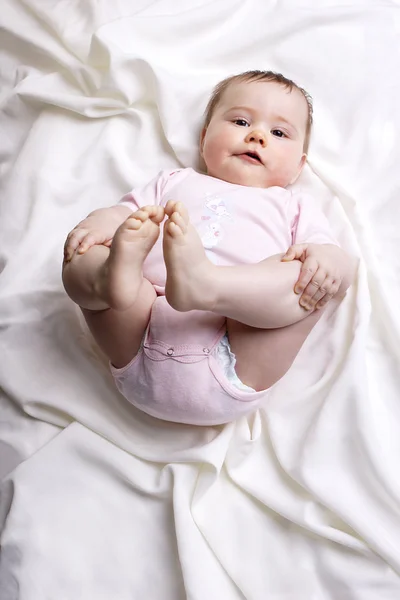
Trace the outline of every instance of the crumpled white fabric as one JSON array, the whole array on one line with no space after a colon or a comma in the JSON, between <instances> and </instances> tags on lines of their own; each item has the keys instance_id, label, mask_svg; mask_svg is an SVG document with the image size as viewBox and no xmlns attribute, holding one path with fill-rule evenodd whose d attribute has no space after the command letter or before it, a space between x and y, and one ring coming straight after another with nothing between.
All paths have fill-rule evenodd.
<instances>
[{"instance_id":1,"label":"crumpled white fabric","mask_svg":"<svg viewBox=\"0 0 400 600\"><path fill-rule=\"evenodd\" d=\"M150 600L266 600L394 600L400 596L400 454L399 255L397 247L400 208L398 183L400 3L388 0L333 1L291 0L149 1L3 0L0 13L1 43L0 358L1 553L0 560L0 597L5 600L99 600L143 598ZM336 313L328 315L313 332L288 375L276 387L267 407L250 417L224 427L198 428L159 422L134 410L115 390L107 369L84 332L77 310L63 293L60 276L63 242L68 231L94 207L111 205L135 185L141 185L163 168L195 166L202 114L212 85L227 75L254 68L279 70L305 87L315 98L315 126L307 170L301 182L318 196L343 246L360 257L359 278Z\"/></svg>"}]
</instances>

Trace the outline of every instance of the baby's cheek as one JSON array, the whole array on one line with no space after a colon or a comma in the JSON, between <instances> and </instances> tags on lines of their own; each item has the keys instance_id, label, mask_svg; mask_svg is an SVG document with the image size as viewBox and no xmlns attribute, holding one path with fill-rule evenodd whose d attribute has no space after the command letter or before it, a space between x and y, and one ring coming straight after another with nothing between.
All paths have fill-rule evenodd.
<instances>
[{"instance_id":1,"label":"baby's cheek","mask_svg":"<svg viewBox=\"0 0 400 600\"><path fill-rule=\"evenodd\" d=\"M297 155L290 155L288 156L283 156L282 158L280 170L283 176L284 174L286 177L290 177L298 172L300 160L297 160Z\"/></svg>"},{"instance_id":2,"label":"baby's cheek","mask_svg":"<svg viewBox=\"0 0 400 600\"><path fill-rule=\"evenodd\" d=\"M206 158L206 165L207 163L209 167L216 166L221 162L222 154L221 149L221 145L217 142L209 146Z\"/></svg>"}]
</instances>

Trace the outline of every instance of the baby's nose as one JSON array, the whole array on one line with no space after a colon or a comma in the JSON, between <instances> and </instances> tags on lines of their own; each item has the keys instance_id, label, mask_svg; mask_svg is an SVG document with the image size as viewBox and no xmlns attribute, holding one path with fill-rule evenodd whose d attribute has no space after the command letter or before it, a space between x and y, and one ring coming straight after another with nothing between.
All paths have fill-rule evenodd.
<instances>
[{"instance_id":1,"label":"baby's nose","mask_svg":"<svg viewBox=\"0 0 400 600\"><path fill-rule=\"evenodd\" d=\"M263 147L267 146L266 145L266 137L262 131L258 130L254 130L248 134L245 139L246 143L250 143L252 142L258 144L259 144Z\"/></svg>"}]
</instances>

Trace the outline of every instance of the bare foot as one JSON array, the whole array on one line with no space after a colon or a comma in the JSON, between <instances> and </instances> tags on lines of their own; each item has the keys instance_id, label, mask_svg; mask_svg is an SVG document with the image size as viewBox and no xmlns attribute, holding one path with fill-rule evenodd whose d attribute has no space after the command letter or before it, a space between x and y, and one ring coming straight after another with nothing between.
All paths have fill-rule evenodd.
<instances>
[{"instance_id":1,"label":"bare foot","mask_svg":"<svg viewBox=\"0 0 400 600\"><path fill-rule=\"evenodd\" d=\"M143 280L142 267L145 259L157 240L160 232L160 225L165 215L163 206L145 206L131 215L117 230L113 239L109 256L99 275L98 284L98 294L111 308L122 311L128 309L134 303Z\"/></svg>"},{"instance_id":2,"label":"bare foot","mask_svg":"<svg viewBox=\"0 0 400 600\"><path fill-rule=\"evenodd\" d=\"M165 213L169 217L164 226L163 251L167 274L165 293L168 303L176 310L184 312L196 309L201 310L212 310L215 302L213 281L216 273L216 267L208 260L198 233L190 223L186 207L180 202L169 201L165 209Z\"/></svg>"}]
</instances>

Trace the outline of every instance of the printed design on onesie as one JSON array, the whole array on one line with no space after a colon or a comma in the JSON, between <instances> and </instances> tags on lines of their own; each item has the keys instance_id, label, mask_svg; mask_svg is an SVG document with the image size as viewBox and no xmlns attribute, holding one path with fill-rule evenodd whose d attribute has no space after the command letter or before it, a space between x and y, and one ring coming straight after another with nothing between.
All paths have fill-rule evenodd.
<instances>
[{"instance_id":1,"label":"printed design on onesie","mask_svg":"<svg viewBox=\"0 0 400 600\"><path fill-rule=\"evenodd\" d=\"M212 194L206 194L206 198L203 211L199 233L201 240L206 251L214 248L221 242L224 236L224 222L228 221L233 221L233 217L225 200L218 195ZM209 258L213 260L211 252Z\"/></svg>"}]
</instances>

